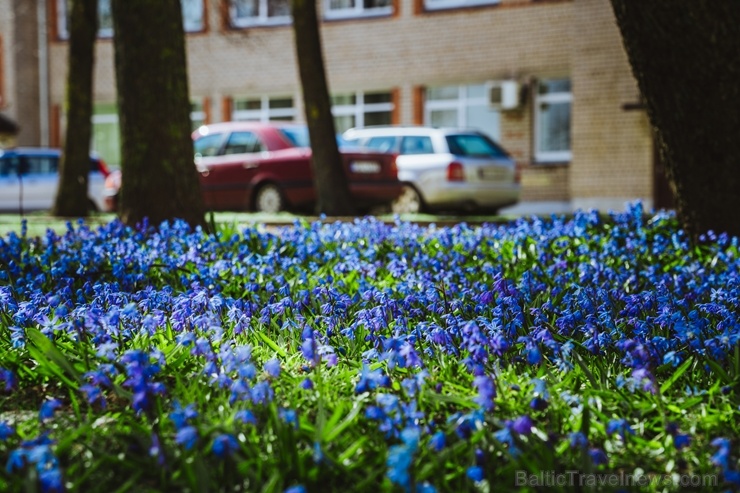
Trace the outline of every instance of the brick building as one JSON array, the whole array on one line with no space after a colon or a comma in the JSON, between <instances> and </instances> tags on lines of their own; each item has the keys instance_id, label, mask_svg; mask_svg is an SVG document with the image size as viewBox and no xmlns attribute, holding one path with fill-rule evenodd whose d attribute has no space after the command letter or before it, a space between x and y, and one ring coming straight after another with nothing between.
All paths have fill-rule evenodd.
<instances>
[{"instance_id":1,"label":"brick building","mask_svg":"<svg viewBox=\"0 0 740 493\"><path fill-rule=\"evenodd\" d=\"M338 129L384 123L472 126L487 132L511 152L522 168L523 201L547 201L572 207L622 208L626 200L642 199L647 206L654 204L654 160L651 133L608 0L363 0L320 0L324 51ZM194 125L236 119L303 119L300 88L289 16L289 0L183 0ZM5 111L21 123L20 143L61 145L64 128L64 97L67 63L66 0L0 0L1 57L0 94ZM114 166L119 158L109 0L100 0L100 34L96 49L94 133L93 146Z\"/></svg>"}]
</instances>

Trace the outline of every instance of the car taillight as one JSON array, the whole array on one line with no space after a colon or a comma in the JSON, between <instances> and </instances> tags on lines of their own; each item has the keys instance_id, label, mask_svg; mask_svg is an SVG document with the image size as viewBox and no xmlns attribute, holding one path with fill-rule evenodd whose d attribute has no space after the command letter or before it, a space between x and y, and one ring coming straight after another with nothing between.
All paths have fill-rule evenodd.
<instances>
[{"instance_id":1,"label":"car taillight","mask_svg":"<svg viewBox=\"0 0 740 493\"><path fill-rule=\"evenodd\" d=\"M97 163L99 171L103 174L103 176L107 178L110 174L110 172L107 166L107 165L102 158L98 158Z\"/></svg>"},{"instance_id":2,"label":"car taillight","mask_svg":"<svg viewBox=\"0 0 740 493\"><path fill-rule=\"evenodd\" d=\"M453 162L448 165L447 170L447 180L453 182L458 182L465 181L464 169L462 164L458 162Z\"/></svg>"},{"instance_id":3,"label":"car taillight","mask_svg":"<svg viewBox=\"0 0 740 493\"><path fill-rule=\"evenodd\" d=\"M121 184L121 176L120 172L116 172L112 173L109 173L106 178L104 184L104 189L117 192L120 188Z\"/></svg>"},{"instance_id":4,"label":"car taillight","mask_svg":"<svg viewBox=\"0 0 740 493\"><path fill-rule=\"evenodd\" d=\"M397 177L398 173L397 159L397 155L391 159L391 162L389 172L391 176L396 177Z\"/></svg>"}]
</instances>

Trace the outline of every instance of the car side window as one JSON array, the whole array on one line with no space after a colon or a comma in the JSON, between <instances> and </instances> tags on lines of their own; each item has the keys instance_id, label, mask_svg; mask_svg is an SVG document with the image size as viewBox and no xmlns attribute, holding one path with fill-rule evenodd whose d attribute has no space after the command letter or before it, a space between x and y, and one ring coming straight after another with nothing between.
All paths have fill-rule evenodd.
<instances>
[{"instance_id":1,"label":"car side window","mask_svg":"<svg viewBox=\"0 0 740 493\"><path fill-rule=\"evenodd\" d=\"M401 147L401 154L428 154L433 153L433 148L431 138L424 136L408 136L403 139Z\"/></svg>"},{"instance_id":2,"label":"car side window","mask_svg":"<svg viewBox=\"0 0 740 493\"><path fill-rule=\"evenodd\" d=\"M394 150L396 142L396 137L388 136L383 136L381 137L373 137L369 138L365 144L365 147L382 152L391 152Z\"/></svg>"},{"instance_id":3,"label":"car side window","mask_svg":"<svg viewBox=\"0 0 740 493\"><path fill-rule=\"evenodd\" d=\"M0 159L0 177L8 177L17 175L17 165L18 157L4 157Z\"/></svg>"},{"instance_id":4,"label":"car side window","mask_svg":"<svg viewBox=\"0 0 740 493\"><path fill-rule=\"evenodd\" d=\"M196 157L209 157L218 155L221 148L224 136L225 135L217 133L203 136L195 140L194 145L194 150Z\"/></svg>"},{"instance_id":5,"label":"car side window","mask_svg":"<svg viewBox=\"0 0 740 493\"><path fill-rule=\"evenodd\" d=\"M256 134L252 132L233 132L230 136L226 144L224 154L238 154L260 152L263 150L262 144Z\"/></svg>"},{"instance_id":6,"label":"car side window","mask_svg":"<svg viewBox=\"0 0 740 493\"><path fill-rule=\"evenodd\" d=\"M58 167L58 159L55 157L45 157L21 157L21 169L23 170L23 174L34 175L43 175L56 174Z\"/></svg>"}]
</instances>

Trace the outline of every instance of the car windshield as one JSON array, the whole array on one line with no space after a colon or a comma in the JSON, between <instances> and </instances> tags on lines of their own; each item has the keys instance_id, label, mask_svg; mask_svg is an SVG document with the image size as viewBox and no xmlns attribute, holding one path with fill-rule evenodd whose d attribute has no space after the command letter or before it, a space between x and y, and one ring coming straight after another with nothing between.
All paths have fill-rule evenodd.
<instances>
[{"instance_id":1,"label":"car windshield","mask_svg":"<svg viewBox=\"0 0 740 493\"><path fill-rule=\"evenodd\" d=\"M288 126L277 129L294 147L310 147L310 141L307 127L303 126Z\"/></svg>"},{"instance_id":2,"label":"car windshield","mask_svg":"<svg viewBox=\"0 0 740 493\"><path fill-rule=\"evenodd\" d=\"M488 157L501 158L508 157L505 151L484 135L476 134L455 134L446 136L447 142L451 153L458 156L477 157Z\"/></svg>"}]
</instances>

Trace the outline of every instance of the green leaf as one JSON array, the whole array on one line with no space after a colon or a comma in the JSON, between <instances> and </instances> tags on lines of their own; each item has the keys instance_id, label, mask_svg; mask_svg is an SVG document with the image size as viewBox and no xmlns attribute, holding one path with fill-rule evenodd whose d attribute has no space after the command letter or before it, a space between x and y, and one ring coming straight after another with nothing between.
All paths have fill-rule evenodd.
<instances>
[{"instance_id":1,"label":"green leaf","mask_svg":"<svg viewBox=\"0 0 740 493\"><path fill-rule=\"evenodd\" d=\"M662 384L660 388L660 393L663 394L670 389L675 382L686 372L693 362L693 358L689 358L678 367L671 377Z\"/></svg>"},{"instance_id":2,"label":"green leaf","mask_svg":"<svg viewBox=\"0 0 740 493\"><path fill-rule=\"evenodd\" d=\"M61 351L59 351L52 341L37 329L33 328L27 328L26 333L30 343L28 348L31 355L39 364L54 375L58 377L67 385L76 389L83 383L82 377Z\"/></svg>"}]
</instances>

